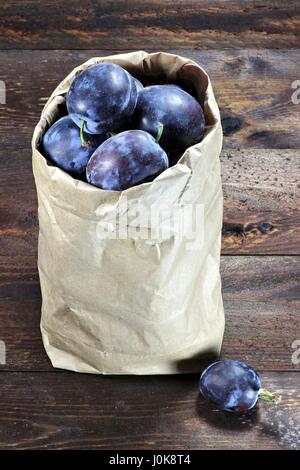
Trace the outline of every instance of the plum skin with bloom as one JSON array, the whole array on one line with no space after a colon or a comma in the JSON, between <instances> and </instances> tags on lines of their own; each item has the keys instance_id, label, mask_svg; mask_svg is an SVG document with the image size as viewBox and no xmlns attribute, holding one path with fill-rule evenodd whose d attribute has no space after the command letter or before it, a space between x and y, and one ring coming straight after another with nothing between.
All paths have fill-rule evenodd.
<instances>
[{"instance_id":1,"label":"plum skin with bloom","mask_svg":"<svg viewBox=\"0 0 300 470\"><path fill-rule=\"evenodd\" d=\"M84 122L84 128L87 133L96 134L106 131L114 131L126 124L132 115L136 105L138 92L135 79L124 69L117 64L107 63L99 63L91 66L84 70L75 77L69 89L66 100L68 112L73 121L80 127L82 122Z\"/></svg>"},{"instance_id":2,"label":"plum skin with bloom","mask_svg":"<svg viewBox=\"0 0 300 470\"><path fill-rule=\"evenodd\" d=\"M143 83L142 85L141 81L134 77L135 85L136 83L137 93L139 94L144 88Z\"/></svg>"},{"instance_id":3,"label":"plum skin with bloom","mask_svg":"<svg viewBox=\"0 0 300 470\"><path fill-rule=\"evenodd\" d=\"M138 99L135 112L133 117L136 124L136 128L144 130L156 137L158 124L161 123L164 127L163 134L160 140L160 144L165 150L174 149L179 149L183 150L199 142L205 130L205 120L203 111L201 106L195 98L176 85L168 84L170 85L155 85L147 87L139 92Z\"/></svg>"},{"instance_id":4,"label":"plum skin with bloom","mask_svg":"<svg viewBox=\"0 0 300 470\"><path fill-rule=\"evenodd\" d=\"M199 385L200 391L205 398L213 403L220 410L242 413L252 409L256 404L259 397L259 392L261 388L261 382L258 373L252 368L243 362L235 360L221 360L212 364L203 371L200 378Z\"/></svg>"},{"instance_id":5,"label":"plum skin with bloom","mask_svg":"<svg viewBox=\"0 0 300 470\"><path fill-rule=\"evenodd\" d=\"M111 137L107 140L94 152L89 161L86 170L87 181L92 184L105 190L121 191L146 181L156 176L168 167L168 157L164 151L150 134L140 130L128 130Z\"/></svg>"},{"instance_id":6,"label":"plum skin with bloom","mask_svg":"<svg viewBox=\"0 0 300 470\"><path fill-rule=\"evenodd\" d=\"M41 149L42 153L51 161L64 170L74 175L80 175L84 174L88 161L98 146L106 140L108 134L104 133L97 135L85 135L86 139L86 145L83 144L80 137L80 130L78 127L69 116L64 116L54 123L46 132L43 137Z\"/></svg>"}]
</instances>

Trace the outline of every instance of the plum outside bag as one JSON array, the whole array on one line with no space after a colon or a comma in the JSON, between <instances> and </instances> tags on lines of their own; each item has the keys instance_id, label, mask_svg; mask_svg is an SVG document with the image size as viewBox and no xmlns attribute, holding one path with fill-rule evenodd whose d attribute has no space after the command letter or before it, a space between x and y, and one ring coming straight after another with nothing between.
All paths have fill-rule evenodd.
<instances>
[{"instance_id":1,"label":"plum outside bag","mask_svg":"<svg viewBox=\"0 0 300 470\"><path fill-rule=\"evenodd\" d=\"M32 142L33 156L33 169L37 191L39 224L38 265L42 295L41 331L45 349L54 367L85 373L118 374L168 374L199 371L202 360L219 354L224 330L224 319L219 268L223 201L221 184L219 156L222 144L222 132L219 112L208 76L196 62L179 56L160 52L152 54L141 51L91 59L71 72L54 91L44 108L40 120L35 129ZM187 149L178 162L150 182L119 192L105 191L73 178L47 161L38 150L43 135L65 108L65 97L71 83L77 73L93 63L110 62L118 64L143 81L152 80L156 83L180 83L192 88L205 109L206 129L201 142ZM141 223L127 214L138 204L142 205L145 214L170 212L163 217L146 219ZM193 216L191 208L200 208L201 224L186 234L186 225L191 225ZM126 236L115 236L120 225L127 230Z\"/></svg>"}]
</instances>

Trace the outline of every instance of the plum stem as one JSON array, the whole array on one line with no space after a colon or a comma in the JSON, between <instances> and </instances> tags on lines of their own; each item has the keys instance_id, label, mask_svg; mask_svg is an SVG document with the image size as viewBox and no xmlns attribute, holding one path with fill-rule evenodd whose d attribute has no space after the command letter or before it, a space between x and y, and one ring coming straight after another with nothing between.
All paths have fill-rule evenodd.
<instances>
[{"instance_id":1,"label":"plum stem","mask_svg":"<svg viewBox=\"0 0 300 470\"><path fill-rule=\"evenodd\" d=\"M267 390L263 388L260 388L259 392L259 397L276 405L276 404L280 403L281 399L281 396L277 395L275 395Z\"/></svg>"},{"instance_id":2,"label":"plum stem","mask_svg":"<svg viewBox=\"0 0 300 470\"><path fill-rule=\"evenodd\" d=\"M110 132L112 131L108 132L109 136L112 137L116 135L118 133L114 132Z\"/></svg>"},{"instance_id":3,"label":"plum stem","mask_svg":"<svg viewBox=\"0 0 300 470\"><path fill-rule=\"evenodd\" d=\"M159 143L161 137L163 132L164 126L163 124L159 122L157 126L157 133L156 140L155 138L156 143Z\"/></svg>"},{"instance_id":4,"label":"plum stem","mask_svg":"<svg viewBox=\"0 0 300 470\"><path fill-rule=\"evenodd\" d=\"M88 141L85 138L84 133L84 129L86 122L83 120L81 120L80 129L80 136L81 142L84 147L88 147L89 145Z\"/></svg>"}]
</instances>

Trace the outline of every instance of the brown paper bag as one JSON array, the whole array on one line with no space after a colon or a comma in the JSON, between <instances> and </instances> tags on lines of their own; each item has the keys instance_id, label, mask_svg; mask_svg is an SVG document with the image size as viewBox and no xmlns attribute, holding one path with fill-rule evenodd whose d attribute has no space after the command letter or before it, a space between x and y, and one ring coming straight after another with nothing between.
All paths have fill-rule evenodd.
<instances>
[{"instance_id":1,"label":"brown paper bag","mask_svg":"<svg viewBox=\"0 0 300 470\"><path fill-rule=\"evenodd\" d=\"M165 374L198 371L200 360L208 355L218 355L223 337L224 321L219 272L222 213L222 195L219 159L222 142L222 134L219 112L208 76L195 62L176 55L161 53L150 54L141 51L92 59L72 71L56 89L47 102L33 136L33 168L38 197L39 232L38 263L43 302L42 306L41 329L45 349L54 367L89 373L116 374ZM65 102L65 95L77 72L97 62L112 62L122 66L138 78L153 80L160 83L175 82L192 86L204 106L207 128L201 143L187 149L177 164L165 171L152 182L139 185L121 192L105 191L73 178L60 169L48 163L37 148L45 131L56 119ZM201 226L197 225L194 238L186 235L178 222L185 207L202 209ZM145 213L158 214L163 207L173 211L164 217L142 223L126 216L136 204L141 204ZM115 235L120 225L129 232L125 236ZM193 217L185 214L184 219L191 225Z\"/></svg>"}]
</instances>

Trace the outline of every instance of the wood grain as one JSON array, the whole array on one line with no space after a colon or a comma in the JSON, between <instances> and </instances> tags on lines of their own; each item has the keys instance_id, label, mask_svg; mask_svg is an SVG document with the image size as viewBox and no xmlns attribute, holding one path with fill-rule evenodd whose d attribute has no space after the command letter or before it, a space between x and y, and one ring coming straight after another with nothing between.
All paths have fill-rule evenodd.
<instances>
[{"instance_id":1,"label":"wood grain","mask_svg":"<svg viewBox=\"0 0 300 470\"><path fill-rule=\"evenodd\" d=\"M221 155L222 178L224 197L224 202L226 209L235 212L241 212L248 213L252 211L257 212L283 212L296 211L300 209L299 193L300 165L300 150L253 149L248 148L246 149L223 151Z\"/></svg>"},{"instance_id":2,"label":"wood grain","mask_svg":"<svg viewBox=\"0 0 300 470\"><path fill-rule=\"evenodd\" d=\"M299 51L199 51L185 50L184 55L195 60L205 68L211 77L216 97L221 111L224 134L224 148L300 148L300 134L299 105L293 103L291 99L293 92L292 83L300 77ZM62 79L77 65L94 56L108 55L117 51L92 50L92 51L0 51L0 79L6 83L6 105L0 105L0 149L29 147L32 133L47 98ZM180 53L183 51L173 49L169 52Z\"/></svg>"},{"instance_id":3,"label":"wood grain","mask_svg":"<svg viewBox=\"0 0 300 470\"><path fill-rule=\"evenodd\" d=\"M30 373L0 374L0 383L2 394L0 405L0 449L7 449L176 449L180 450L199 449L243 449L299 449L300 407L300 374L290 373L262 373L262 380L265 387L283 396L281 404L275 407L263 401L249 416L238 416L228 413L219 412L205 402L198 392L198 380L197 376L100 377L74 374L61 372L56 374L38 373Z\"/></svg>"},{"instance_id":4,"label":"wood grain","mask_svg":"<svg viewBox=\"0 0 300 470\"><path fill-rule=\"evenodd\" d=\"M259 254L267 253L280 254L288 254L299 253L300 220L299 186L300 174L299 155L297 150L287 150L246 149L240 150L224 151L221 157L224 200L224 215L222 249L223 254L236 254L240 253Z\"/></svg>"},{"instance_id":5,"label":"wood grain","mask_svg":"<svg viewBox=\"0 0 300 470\"><path fill-rule=\"evenodd\" d=\"M234 357L246 360L260 370L299 370L299 365L292 363L293 342L299 338L300 324L300 299L299 282L300 268L299 257L257 256L226 256L221 259L221 271L226 322L226 328L222 353L223 357ZM0 370L6 371L27 370L52 370L49 362L43 350L39 328L41 302L36 262L34 256L1 256L0 261L0 340L5 341L7 350L7 365L0 365Z\"/></svg>"},{"instance_id":6,"label":"wood grain","mask_svg":"<svg viewBox=\"0 0 300 470\"><path fill-rule=\"evenodd\" d=\"M222 257L221 264L221 271L224 303L227 322L222 352L223 357L239 357L251 363L255 363L258 368L268 370L299 370L299 365L292 364L293 342L298 339L298 333L300 329L300 318L298 313L300 296L299 291L299 277L300 263L298 257L236 257Z\"/></svg>"},{"instance_id":7,"label":"wood grain","mask_svg":"<svg viewBox=\"0 0 300 470\"><path fill-rule=\"evenodd\" d=\"M299 47L299 2L295 0L284 2L277 0L260 0L243 2L243 0L224 1L220 0L191 0L187 1L177 0L150 0L143 2L136 0L130 2L119 0L113 3L108 0L74 0L67 4L62 0L53 0L46 3L42 0L7 0L3 2L0 23L0 49L16 48L25 49L87 49L92 47L106 49L118 48L125 49L153 48L159 45L160 49L175 48L215 49L224 48L295 48Z\"/></svg>"},{"instance_id":8,"label":"wood grain","mask_svg":"<svg viewBox=\"0 0 300 470\"><path fill-rule=\"evenodd\" d=\"M299 150L257 150L256 149L224 151L221 157L222 167L222 178L224 194L224 218L222 254L299 254L299 220L300 216L299 205ZM0 224L1 246L0 244L0 255L19 256L26 254L36 257L37 251L37 237L38 229L36 197L31 165L31 151L26 149L0 150Z\"/></svg>"}]
</instances>

